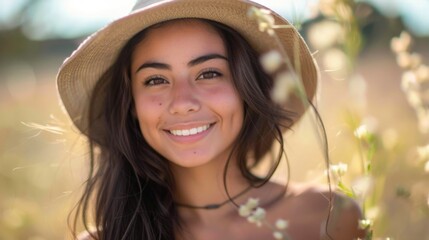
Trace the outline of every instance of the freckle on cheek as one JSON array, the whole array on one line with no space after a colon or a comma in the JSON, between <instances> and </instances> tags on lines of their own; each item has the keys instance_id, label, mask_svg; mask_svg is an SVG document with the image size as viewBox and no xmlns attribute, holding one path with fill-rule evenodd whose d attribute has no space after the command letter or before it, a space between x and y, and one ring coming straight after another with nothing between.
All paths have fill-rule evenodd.
<instances>
[{"instance_id":1,"label":"freckle on cheek","mask_svg":"<svg viewBox=\"0 0 429 240\"><path fill-rule=\"evenodd\" d=\"M162 103L159 103L159 106L162 106Z\"/></svg>"}]
</instances>

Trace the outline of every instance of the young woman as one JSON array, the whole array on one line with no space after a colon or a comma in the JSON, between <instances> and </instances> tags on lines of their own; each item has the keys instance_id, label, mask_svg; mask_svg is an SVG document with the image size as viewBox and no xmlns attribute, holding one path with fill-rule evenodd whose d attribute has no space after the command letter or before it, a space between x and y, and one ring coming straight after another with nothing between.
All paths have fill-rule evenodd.
<instances>
[{"instance_id":1,"label":"young woman","mask_svg":"<svg viewBox=\"0 0 429 240\"><path fill-rule=\"evenodd\" d=\"M249 198L258 198L260 206L267 210L266 221L273 222L279 218L288 220L287 234L292 239L355 239L363 234L358 228L359 209L351 200L317 188L303 188L292 185L284 186L268 181L283 154L283 148L274 156L272 170L265 176L257 176L251 171L270 150L275 141L283 146L282 134L294 124L302 114L305 106L294 95L284 104L275 104L270 98L274 80L260 67L259 58L261 54L276 47L276 41L258 29L258 25L245 15L250 6L263 7L249 1L227 0L178 0L153 3L146 2L131 14L112 23L89 38L67 59L61 68L57 79L60 96L75 125L88 137L91 155L90 175L76 213L81 213L86 227L90 206L94 206L94 230L88 231L82 239L273 239L273 234L270 228L259 228L238 214L238 205L245 203ZM299 58L303 84L310 102L314 94L317 80L317 68L305 44L295 29L289 28L276 32L289 56ZM274 14L277 24L290 24L285 20ZM298 56L294 55L294 47L298 47Z\"/></svg>"}]
</instances>

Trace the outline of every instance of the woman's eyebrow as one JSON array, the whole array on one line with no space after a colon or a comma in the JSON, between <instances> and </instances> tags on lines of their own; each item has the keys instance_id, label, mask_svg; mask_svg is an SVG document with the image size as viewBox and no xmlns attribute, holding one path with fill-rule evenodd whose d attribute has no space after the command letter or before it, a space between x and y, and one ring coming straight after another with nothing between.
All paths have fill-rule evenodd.
<instances>
[{"instance_id":1,"label":"woman's eyebrow","mask_svg":"<svg viewBox=\"0 0 429 240\"><path fill-rule=\"evenodd\" d=\"M187 65L191 67L212 59L223 59L227 61L228 61L227 57L224 56L220 54L214 53L210 53L212 54L208 54L200 56L190 61ZM146 62L137 68L136 73L145 68L151 68L167 70L171 70L171 66L169 64L157 62Z\"/></svg>"},{"instance_id":2,"label":"woman's eyebrow","mask_svg":"<svg viewBox=\"0 0 429 240\"><path fill-rule=\"evenodd\" d=\"M149 68L164 69L168 70L171 69L171 66L167 64L163 63L155 62L147 62L139 66L135 72L136 73L145 68Z\"/></svg>"},{"instance_id":3,"label":"woman's eyebrow","mask_svg":"<svg viewBox=\"0 0 429 240\"><path fill-rule=\"evenodd\" d=\"M210 53L212 54L208 54L200 56L190 61L187 65L190 66L194 66L198 64L200 64L206 61L213 59L223 59L227 61L228 61L227 57L224 56L220 54L214 53Z\"/></svg>"}]
</instances>

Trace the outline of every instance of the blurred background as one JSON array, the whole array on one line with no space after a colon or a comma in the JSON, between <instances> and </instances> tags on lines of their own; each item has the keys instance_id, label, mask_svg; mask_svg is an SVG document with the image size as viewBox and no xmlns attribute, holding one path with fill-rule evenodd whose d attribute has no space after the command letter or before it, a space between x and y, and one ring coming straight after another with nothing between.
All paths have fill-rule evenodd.
<instances>
[{"instance_id":1,"label":"blurred background","mask_svg":"<svg viewBox=\"0 0 429 240\"><path fill-rule=\"evenodd\" d=\"M375 239L429 239L429 150L428 143L429 115L427 109L429 105L429 0L368 0L364 1L334 0L258 0L263 4L278 11L299 28L319 63L322 75L317 105L324 122L329 142L329 151L333 165L343 163L348 165L347 173L340 180L357 192L362 179L370 179L365 186L365 193L356 199L365 206L366 218L372 219ZM55 75L62 63L87 36L106 24L129 12L136 0L0 0L0 240L16 240L71 239L66 219L77 200L86 177L88 157L84 139L78 133L62 110L56 91ZM292 180L305 183L324 182L326 169L310 113L286 137ZM275 176L278 181L285 181L284 165ZM362 163L371 162L371 171L362 169ZM364 130L364 136L355 133L358 128Z\"/></svg>"}]
</instances>

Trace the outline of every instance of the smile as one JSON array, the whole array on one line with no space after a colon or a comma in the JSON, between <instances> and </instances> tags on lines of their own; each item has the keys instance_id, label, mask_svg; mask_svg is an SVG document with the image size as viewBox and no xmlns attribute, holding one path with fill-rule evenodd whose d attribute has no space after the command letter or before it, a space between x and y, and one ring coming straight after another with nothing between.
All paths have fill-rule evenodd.
<instances>
[{"instance_id":1,"label":"smile","mask_svg":"<svg viewBox=\"0 0 429 240\"><path fill-rule=\"evenodd\" d=\"M169 130L169 131L172 135L179 136L188 136L195 135L202 132L206 131L210 126L210 124L206 124L208 125L205 125L189 129L173 130Z\"/></svg>"}]
</instances>

